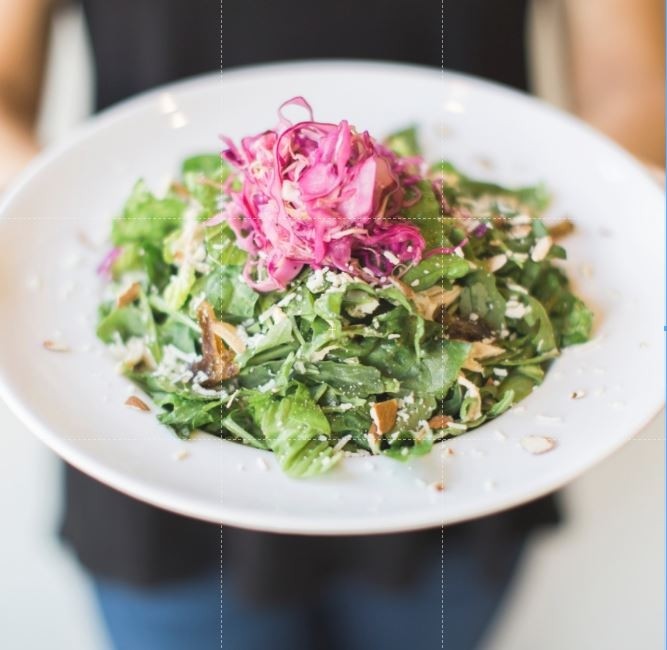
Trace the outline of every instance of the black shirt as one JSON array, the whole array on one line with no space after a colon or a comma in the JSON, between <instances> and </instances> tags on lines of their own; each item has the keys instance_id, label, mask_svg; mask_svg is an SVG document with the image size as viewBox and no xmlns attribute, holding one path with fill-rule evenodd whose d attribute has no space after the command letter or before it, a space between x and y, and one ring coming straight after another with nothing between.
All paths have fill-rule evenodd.
<instances>
[{"instance_id":1,"label":"black shirt","mask_svg":"<svg viewBox=\"0 0 667 650\"><path fill-rule=\"evenodd\" d=\"M98 110L150 87L211 70L268 61L326 57L396 60L440 67L443 59L446 67L490 78L525 89L524 20L526 0L446 0L443 37L440 1L350 0L322 3L311 0L224 0L221 23L220 0L82 0L90 33L96 76L96 105ZM68 467L66 471L65 513L62 533L91 572L135 584L155 583L187 576L220 565L221 539L226 564L240 574L247 592L254 598L283 597L312 589L328 576L347 570L387 583L404 583L440 551L440 529L407 534L359 538L319 538L261 534L216 526L175 515L126 497ZM552 499L544 499L509 512L448 528L447 535L465 538L483 562L492 559L507 537L526 534L535 527L558 520Z\"/></svg>"}]
</instances>

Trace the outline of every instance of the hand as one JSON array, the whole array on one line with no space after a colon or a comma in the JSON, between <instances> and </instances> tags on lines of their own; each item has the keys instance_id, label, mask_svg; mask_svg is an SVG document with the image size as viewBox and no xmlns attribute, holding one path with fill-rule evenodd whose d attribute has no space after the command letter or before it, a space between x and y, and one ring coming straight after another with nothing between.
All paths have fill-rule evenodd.
<instances>
[{"instance_id":1,"label":"hand","mask_svg":"<svg viewBox=\"0 0 667 650\"><path fill-rule=\"evenodd\" d=\"M653 179L659 184L662 189L665 189L665 169L646 161L642 161L645 168Z\"/></svg>"},{"instance_id":2,"label":"hand","mask_svg":"<svg viewBox=\"0 0 667 650\"><path fill-rule=\"evenodd\" d=\"M0 112L0 192L4 189L11 180L38 152L38 145L35 138L30 129Z\"/></svg>"}]
</instances>

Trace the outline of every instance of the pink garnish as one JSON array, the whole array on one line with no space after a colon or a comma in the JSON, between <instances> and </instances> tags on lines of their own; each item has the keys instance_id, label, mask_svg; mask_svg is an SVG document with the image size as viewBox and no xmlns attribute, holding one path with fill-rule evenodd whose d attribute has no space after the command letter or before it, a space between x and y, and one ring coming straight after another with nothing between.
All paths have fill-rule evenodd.
<instances>
[{"instance_id":1,"label":"pink garnish","mask_svg":"<svg viewBox=\"0 0 667 650\"><path fill-rule=\"evenodd\" d=\"M237 244L250 254L244 274L249 284L259 291L282 289L307 265L316 268L329 267L357 275L384 277L421 259L425 243L419 228L402 218L402 211L419 200L419 159L399 157L376 141L367 132L359 133L344 120L338 125L312 121L312 109L302 97L294 97L279 108L280 121L277 129L242 139L239 148L229 138L222 138L228 148L221 155L237 169L242 190L230 192L231 200L220 214L208 221L207 226L227 221L237 235ZM291 124L282 113L288 104L305 108L309 113L310 120Z\"/></svg>"},{"instance_id":2,"label":"pink garnish","mask_svg":"<svg viewBox=\"0 0 667 650\"><path fill-rule=\"evenodd\" d=\"M425 253L424 257L430 257L436 254L449 255L454 254L468 244L469 239L466 237L458 244L454 246L448 247L443 247L432 249Z\"/></svg>"},{"instance_id":3,"label":"pink garnish","mask_svg":"<svg viewBox=\"0 0 667 650\"><path fill-rule=\"evenodd\" d=\"M102 261L97 268L97 273L101 276L107 278L111 277L111 269L116 259L118 258L122 251L122 247L114 247L106 254Z\"/></svg>"},{"instance_id":4,"label":"pink garnish","mask_svg":"<svg viewBox=\"0 0 667 650\"><path fill-rule=\"evenodd\" d=\"M483 223L481 223L474 229L472 233L475 237L480 238L484 236L487 232L488 228L487 224Z\"/></svg>"}]
</instances>

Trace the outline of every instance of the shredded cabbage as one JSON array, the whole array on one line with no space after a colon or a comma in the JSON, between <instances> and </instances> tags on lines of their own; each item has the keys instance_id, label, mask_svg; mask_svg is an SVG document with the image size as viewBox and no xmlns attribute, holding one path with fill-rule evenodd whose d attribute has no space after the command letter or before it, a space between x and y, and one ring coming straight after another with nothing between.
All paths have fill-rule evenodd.
<instances>
[{"instance_id":1,"label":"shredded cabbage","mask_svg":"<svg viewBox=\"0 0 667 650\"><path fill-rule=\"evenodd\" d=\"M420 199L418 170L422 160L416 157L399 157L365 132L360 133L345 120L336 125L313 121L311 108L303 97L295 97L280 106L278 128L243 139L238 147L228 138L222 138L227 146L222 155L237 171L241 189L232 192L221 213L207 222L211 226L226 220L237 235L237 244L249 254L244 271L245 278L252 287L263 292L286 288L306 264L315 269L330 267L373 281L421 261L425 243L419 228L402 217L402 211ZM300 106L308 111L310 119L292 125L282 113L287 105Z\"/></svg>"}]
</instances>

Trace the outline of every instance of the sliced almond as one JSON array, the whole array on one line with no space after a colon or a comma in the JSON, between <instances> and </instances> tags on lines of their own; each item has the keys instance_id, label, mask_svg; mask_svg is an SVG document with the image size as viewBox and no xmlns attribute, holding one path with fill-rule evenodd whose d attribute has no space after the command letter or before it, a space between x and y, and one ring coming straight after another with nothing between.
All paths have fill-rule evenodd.
<instances>
[{"instance_id":1,"label":"sliced almond","mask_svg":"<svg viewBox=\"0 0 667 650\"><path fill-rule=\"evenodd\" d=\"M492 273L497 271L502 268L506 264L508 260L507 255L503 254L499 254L489 258L486 262L487 266L487 270Z\"/></svg>"},{"instance_id":2,"label":"sliced almond","mask_svg":"<svg viewBox=\"0 0 667 650\"><path fill-rule=\"evenodd\" d=\"M466 390L466 395L475 398L473 403L468 413L467 420L465 421L471 421L475 420L481 416L481 399L479 389L475 384L470 381L461 373L457 379L457 383L464 387Z\"/></svg>"},{"instance_id":3,"label":"sliced almond","mask_svg":"<svg viewBox=\"0 0 667 650\"><path fill-rule=\"evenodd\" d=\"M537 455L545 453L552 450L556 445L555 440L549 437L532 435L521 437L520 444L524 450L532 454Z\"/></svg>"},{"instance_id":4,"label":"sliced almond","mask_svg":"<svg viewBox=\"0 0 667 650\"><path fill-rule=\"evenodd\" d=\"M522 239L526 237L531 233L532 227L529 225L516 225L511 228L509 234L510 238L515 239Z\"/></svg>"},{"instance_id":5,"label":"sliced almond","mask_svg":"<svg viewBox=\"0 0 667 650\"><path fill-rule=\"evenodd\" d=\"M532 261L537 262L543 261L548 254L553 244L553 239L549 236L545 236L537 239L535 244L532 249L531 253L531 257Z\"/></svg>"},{"instance_id":6,"label":"sliced almond","mask_svg":"<svg viewBox=\"0 0 667 650\"><path fill-rule=\"evenodd\" d=\"M238 334L236 327L225 322L217 320L211 323L211 327L214 333L226 343L228 347L232 349L236 354L240 354L244 352L246 348L245 343Z\"/></svg>"},{"instance_id":7,"label":"sliced almond","mask_svg":"<svg viewBox=\"0 0 667 650\"><path fill-rule=\"evenodd\" d=\"M428 424L431 429L443 429L447 427L453 420L449 415L440 414L435 416L428 420Z\"/></svg>"},{"instance_id":8,"label":"sliced almond","mask_svg":"<svg viewBox=\"0 0 667 650\"><path fill-rule=\"evenodd\" d=\"M370 449L372 454L380 454L380 445L382 436L378 432L377 425L373 422L370 427L368 432L366 435Z\"/></svg>"},{"instance_id":9,"label":"sliced almond","mask_svg":"<svg viewBox=\"0 0 667 650\"><path fill-rule=\"evenodd\" d=\"M352 435L345 435L337 442L333 449L334 452L337 452L343 449L348 442L352 439Z\"/></svg>"},{"instance_id":10,"label":"sliced almond","mask_svg":"<svg viewBox=\"0 0 667 650\"><path fill-rule=\"evenodd\" d=\"M431 321L436 320L436 316L442 309L447 307L453 303L458 297L462 290L460 286L455 286L448 290L438 285L429 288L423 291L416 292L409 286L395 278L390 278L392 282L408 299L414 303L418 313L426 319Z\"/></svg>"},{"instance_id":11,"label":"sliced almond","mask_svg":"<svg viewBox=\"0 0 667 650\"><path fill-rule=\"evenodd\" d=\"M473 372L481 373L484 369L479 360L495 357L505 352L505 350L499 347L483 341L474 341L472 344L465 362L462 367Z\"/></svg>"},{"instance_id":12,"label":"sliced almond","mask_svg":"<svg viewBox=\"0 0 667 650\"><path fill-rule=\"evenodd\" d=\"M172 181L170 186L170 190L175 194L181 198L188 200L191 196L190 192L186 186L176 181Z\"/></svg>"},{"instance_id":13,"label":"sliced almond","mask_svg":"<svg viewBox=\"0 0 667 650\"><path fill-rule=\"evenodd\" d=\"M371 404L370 412L373 423L375 425L377 433L381 436L390 431L393 427L395 423L398 409L398 402L395 398L381 402Z\"/></svg>"},{"instance_id":14,"label":"sliced almond","mask_svg":"<svg viewBox=\"0 0 667 650\"><path fill-rule=\"evenodd\" d=\"M150 411L150 407L142 400L138 397L133 395L127 398L125 402L126 405L141 411L148 412Z\"/></svg>"},{"instance_id":15,"label":"sliced almond","mask_svg":"<svg viewBox=\"0 0 667 650\"><path fill-rule=\"evenodd\" d=\"M123 370L132 370L143 367L147 369L154 370L157 366L156 362L151 351L143 339L136 337L131 337L125 344L122 349L122 353L121 366Z\"/></svg>"},{"instance_id":16,"label":"sliced almond","mask_svg":"<svg viewBox=\"0 0 667 650\"><path fill-rule=\"evenodd\" d=\"M139 282L133 282L127 287L117 296L116 303L117 307L121 308L126 306L130 304L136 300L139 296L141 290L141 286Z\"/></svg>"},{"instance_id":17,"label":"sliced almond","mask_svg":"<svg viewBox=\"0 0 667 650\"><path fill-rule=\"evenodd\" d=\"M51 340L47 339L47 340L43 341L43 347L47 350L55 352L69 352L70 348L65 344Z\"/></svg>"},{"instance_id":18,"label":"sliced almond","mask_svg":"<svg viewBox=\"0 0 667 650\"><path fill-rule=\"evenodd\" d=\"M558 239L566 236L573 232L575 227L573 222L568 219L564 219L558 222L553 225L548 229L550 236L554 239Z\"/></svg>"}]
</instances>

